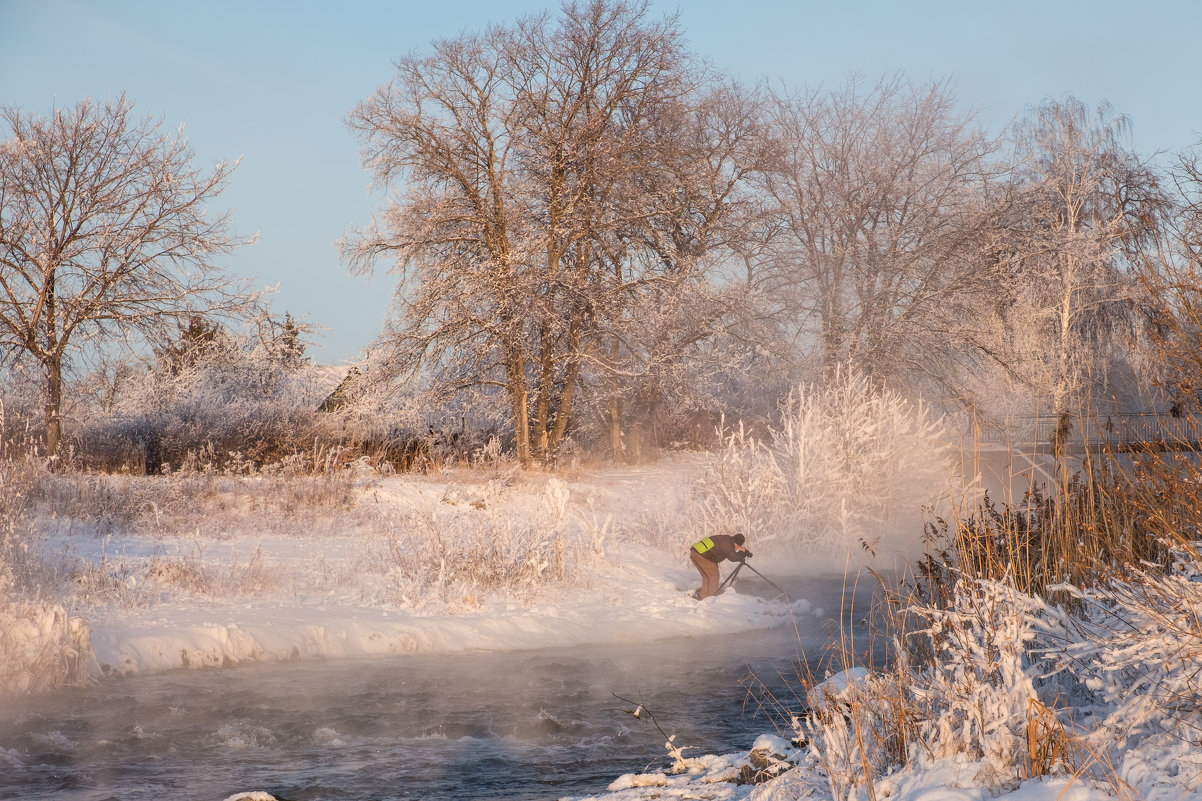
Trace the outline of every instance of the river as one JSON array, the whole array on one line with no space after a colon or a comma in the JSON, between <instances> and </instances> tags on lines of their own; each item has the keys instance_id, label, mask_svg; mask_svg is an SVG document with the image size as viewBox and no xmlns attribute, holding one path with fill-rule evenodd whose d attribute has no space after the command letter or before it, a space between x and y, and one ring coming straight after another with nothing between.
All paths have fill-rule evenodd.
<instances>
[{"instance_id":1,"label":"river","mask_svg":"<svg viewBox=\"0 0 1202 801\"><path fill-rule=\"evenodd\" d=\"M292 801L387 799L530 801L600 793L618 776L668 767L663 736L646 716L635 720L625 699L645 706L688 756L745 752L760 734L775 731L773 719L748 701L747 678L754 675L782 698L800 690L793 678L800 660L819 666L827 639L822 621L811 616L800 625L750 633L602 647L259 664L212 670L192 670L114 680L48 697L6 700L0 708L0 799L69 801L176 799L222 799L238 791L263 790ZM808 578L806 597L839 598L837 579L818 592ZM862 590L848 618L859 632L867 600Z\"/></svg>"}]
</instances>

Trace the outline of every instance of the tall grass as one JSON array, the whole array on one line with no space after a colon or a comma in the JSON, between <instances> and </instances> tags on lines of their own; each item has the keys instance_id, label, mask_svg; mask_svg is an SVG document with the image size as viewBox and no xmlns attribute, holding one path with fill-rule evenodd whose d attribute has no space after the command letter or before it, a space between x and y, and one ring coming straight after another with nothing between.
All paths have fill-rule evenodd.
<instances>
[{"instance_id":1,"label":"tall grass","mask_svg":"<svg viewBox=\"0 0 1202 801\"><path fill-rule=\"evenodd\" d=\"M1012 582L958 574L939 605L902 592L890 596L895 617L888 632L893 657L884 668L872 669L850 652L841 654L847 670L830 680L810 676L805 688L806 714L793 704L790 721L795 737L809 742L806 758L812 769L827 777L835 799L886 797L896 791L906 768L927 769L950 763L970 766L972 783L1000 792L1027 778L1054 775L1105 783L1117 798L1143 798L1151 792L1183 798L1196 788L1196 771L1148 772L1149 762L1173 760L1202 734L1202 690L1197 667L1202 651L1202 564L1192 552L1174 550L1172 566L1136 569L1091 587L1062 587L1076 601L1071 607L1017 590Z\"/></svg>"},{"instance_id":2,"label":"tall grass","mask_svg":"<svg viewBox=\"0 0 1202 801\"><path fill-rule=\"evenodd\" d=\"M36 589L40 584L40 562L37 549L29 540L29 535L27 514L36 488L43 477L39 464L32 461L16 461L0 460L0 599Z\"/></svg>"},{"instance_id":3,"label":"tall grass","mask_svg":"<svg viewBox=\"0 0 1202 801\"><path fill-rule=\"evenodd\" d=\"M1150 447L1098 452L1051 490L1036 486L1017 502L997 505L986 496L979 506L927 525L931 550L910 577L881 581L874 620L888 660L878 665L843 630L832 643L835 680L800 667L795 698L769 698L780 724L808 745L805 758L812 770L827 778L834 799L886 797L896 791L904 770L954 762L973 765L973 783L1000 790L1031 776L1058 775L1106 783L1117 798L1143 798L1157 781L1161 792L1187 794L1197 786L1189 771L1148 774L1146 764L1199 738L1202 727L1202 685L1196 665L1202 657L1202 563L1197 542L1202 525L1202 483L1197 452Z\"/></svg>"},{"instance_id":4,"label":"tall grass","mask_svg":"<svg viewBox=\"0 0 1202 801\"><path fill-rule=\"evenodd\" d=\"M1202 477L1197 453L1190 451L1171 452L1151 448L1120 451L1105 448L1084 453L1081 471L1058 479L1051 487L1034 482L1019 499L1008 499L1000 503L986 494L973 509L953 511L952 520L939 519L928 525L927 537L934 551L925 561L924 569L938 571L943 567L935 562L954 565L969 575L1012 582L1021 591L1045 596L1060 584L1094 585L1144 564L1164 564L1170 549L1185 546L1195 537L1202 519L1202 502L1198 490Z\"/></svg>"},{"instance_id":5,"label":"tall grass","mask_svg":"<svg viewBox=\"0 0 1202 801\"><path fill-rule=\"evenodd\" d=\"M91 653L88 628L81 618L70 615L52 591L57 574L46 563L41 542L34 536L29 514L39 486L48 477L43 466L35 460L0 460L0 695L48 691L66 685L81 685L86 679Z\"/></svg>"},{"instance_id":6,"label":"tall grass","mask_svg":"<svg viewBox=\"0 0 1202 801\"><path fill-rule=\"evenodd\" d=\"M413 513L395 518L373 564L386 576L394 601L419 608L434 603L475 609L489 595L527 604L548 588L587 581L588 569L604 554L606 537L613 532L609 521L569 509L570 492L565 482L552 478L544 486L540 506L532 513L518 515L505 511L508 488L503 481L489 481L482 496L464 503L457 493L443 502L456 507L451 515L435 516Z\"/></svg>"},{"instance_id":7,"label":"tall grass","mask_svg":"<svg viewBox=\"0 0 1202 801\"><path fill-rule=\"evenodd\" d=\"M514 597L531 597L534 592L548 585L563 582L569 573L569 560L578 556L578 547L562 531L530 522L506 520L488 528L471 525L458 526L415 516L397 523L402 533L388 541L382 563L399 602L414 606L428 606L432 601L453 606L477 607L487 595L500 592Z\"/></svg>"}]
</instances>

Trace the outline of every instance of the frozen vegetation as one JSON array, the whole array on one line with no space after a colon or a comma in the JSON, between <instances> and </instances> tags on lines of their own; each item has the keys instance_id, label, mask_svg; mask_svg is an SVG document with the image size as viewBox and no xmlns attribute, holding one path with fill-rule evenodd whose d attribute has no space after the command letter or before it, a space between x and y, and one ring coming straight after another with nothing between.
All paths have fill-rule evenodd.
<instances>
[{"instance_id":1,"label":"frozen vegetation","mask_svg":"<svg viewBox=\"0 0 1202 801\"><path fill-rule=\"evenodd\" d=\"M0 695L24 699L243 665L493 652L782 630L811 634L822 614L812 600L733 591L696 603L689 544L712 533L744 533L757 564L793 576L834 576L875 589L870 653L859 652L842 611L823 668L799 664L787 694L750 681L749 698L775 725L745 753L695 754L685 731L662 730L665 749L611 784L607 799L904 801L1202 799L1198 660L1202 652L1198 405L1202 159L1195 149L1162 166L1130 149L1128 117L1068 96L1035 104L996 138L962 112L947 80L850 79L841 87L741 86L692 51L675 15L654 20L649 3L597 0L436 41L395 61L396 73L347 115L384 206L338 242L344 267L393 275L393 309L355 366L316 368L303 354L315 324L275 316L263 296L221 269L222 258L245 243L219 199L235 164L196 169L192 146L121 96L52 112L0 108L0 304ZM982 431L1000 445L987 473ZM24 756L0 750L1 773ZM1149 424L1146 441L1121 430Z\"/></svg>"},{"instance_id":2,"label":"frozen vegetation","mask_svg":"<svg viewBox=\"0 0 1202 801\"><path fill-rule=\"evenodd\" d=\"M1199 563L1188 544L1165 551L1171 570L1152 565L1085 586L1061 583L1038 595L1006 568L996 578L957 570L938 549L952 544L922 541L922 512L949 515L955 486L938 422L924 409L848 377L825 390L799 387L773 435L761 441L735 426L715 453L678 453L646 466L575 467L552 473L522 470L504 461L416 474L388 474L366 463L302 473L242 466L181 469L160 477L51 473L35 460L4 462L0 686L6 694L48 693L60 687L164 670L218 668L240 663L407 653L443 653L700 636L814 620L809 599L769 599L733 592L698 603L686 595L698 581L684 554L692 541L707 532L747 530L759 565L793 575L844 572L880 583L878 613L888 662L874 669L846 648L836 675L797 675L797 698L760 697L778 723L745 753L695 756L681 747L688 732L666 732L667 769L616 777L606 797L618 801L658 798L771 799L1069 799L1201 797L1197 661L1202 638ZM909 574L903 567L925 560L927 570Z\"/></svg>"}]
</instances>

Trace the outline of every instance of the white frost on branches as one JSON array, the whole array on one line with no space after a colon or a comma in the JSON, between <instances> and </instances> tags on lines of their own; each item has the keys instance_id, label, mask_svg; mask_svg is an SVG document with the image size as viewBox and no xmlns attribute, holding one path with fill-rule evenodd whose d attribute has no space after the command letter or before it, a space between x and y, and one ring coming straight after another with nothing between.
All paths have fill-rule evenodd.
<instances>
[{"instance_id":1,"label":"white frost on branches","mask_svg":"<svg viewBox=\"0 0 1202 801\"><path fill-rule=\"evenodd\" d=\"M942 426L926 407L888 389L876 390L864 376L846 371L822 387L799 387L786 402L780 428L761 441L740 427L726 434L725 448L716 455L702 484L701 525L706 531L741 530L752 541L844 557L848 554L884 550L883 533L922 529L902 523L908 510L916 520L923 507L932 505L946 486L948 472L939 442Z\"/></svg>"}]
</instances>

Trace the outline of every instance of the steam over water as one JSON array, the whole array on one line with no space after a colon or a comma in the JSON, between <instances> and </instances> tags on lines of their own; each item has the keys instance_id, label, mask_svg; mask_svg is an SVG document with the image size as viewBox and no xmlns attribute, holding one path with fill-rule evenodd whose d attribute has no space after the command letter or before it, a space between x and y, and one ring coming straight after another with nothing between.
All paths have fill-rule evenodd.
<instances>
[{"instance_id":1,"label":"steam over water","mask_svg":"<svg viewBox=\"0 0 1202 801\"><path fill-rule=\"evenodd\" d=\"M800 619L801 642L793 626L744 635L674 640L642 645L258 665L207 671L195 670L105 682L96 687L45 698L7 700L0 708L0 799L222 799L238 791L263 790L293 801L360 799L549 799L602 792L619 775L667 767L664 738L647 719L635 720L615 694L643 703L690 756L746 751L759 734L775 730L769 718L745 706L746 693L739 680L751 672L777 686L804 649L813 665L821 658L823 618ZM830 600L827 618L838 608L838 588L816 592L810 582L796 597Z\"/></svg>"}]
</instances>

